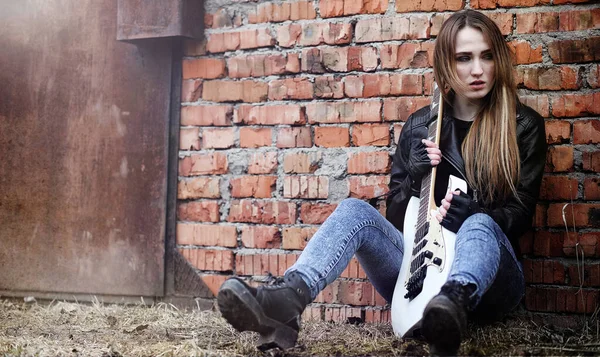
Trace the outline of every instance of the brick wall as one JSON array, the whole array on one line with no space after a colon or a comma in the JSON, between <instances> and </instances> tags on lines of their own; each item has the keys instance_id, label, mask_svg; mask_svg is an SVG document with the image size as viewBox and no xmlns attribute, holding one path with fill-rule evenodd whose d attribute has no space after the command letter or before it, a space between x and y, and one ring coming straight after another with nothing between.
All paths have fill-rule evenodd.
<instances>
[{"instance_id":1,"label":"brick wall","mask_svg":"<svg viewBox=\"0 0 600 357\"><path fill-rule=\"evenodd\" d=\"M600 176L600 64L600 5L580 0L451 0L445 1L329 0L270 2L242 0L206 1L206 41L187 43L184 57L179 172L177 242L182 254L195 266L214 293L225 279L235 274L256 282L269 271L279 276L293 263L315 230L345 197L369 198L387 191L391 156L404 121L412 111L429 103L433 42L444 19L453 11L463 8L481 9L497 22L515 51L521 99L545 117L549 150L545 175L533 231L521 239L527 283L526 307L531 311L592 313L597 307L600 284ZM305 315L328 320L342 320L355 315L372 322L390 319L383 300L375 291L355 259L339 280L327 288L308 309ZM565 231L561 210L568 203L565 212L569 233Z\"/></svg>"}]
</instances>

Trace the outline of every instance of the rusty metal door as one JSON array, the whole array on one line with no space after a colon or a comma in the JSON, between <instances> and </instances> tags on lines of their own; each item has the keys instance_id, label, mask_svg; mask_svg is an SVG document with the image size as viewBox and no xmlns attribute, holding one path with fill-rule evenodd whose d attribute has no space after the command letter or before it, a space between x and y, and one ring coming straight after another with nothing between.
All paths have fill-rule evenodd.
<instances>
[{"instance_id":1,"label":"rusty metal door","mask_svg":"<svg viewBox=\"0 0 600 357\"><path fill-rule=\"evenodd\" d=\"M0 0L0 291L149 296L161 296L164 292L164 266L169 113L171 82L172 51L168 40L151 40L138 44L117 41L117 0Z\"/></svg>"}]
</instances>

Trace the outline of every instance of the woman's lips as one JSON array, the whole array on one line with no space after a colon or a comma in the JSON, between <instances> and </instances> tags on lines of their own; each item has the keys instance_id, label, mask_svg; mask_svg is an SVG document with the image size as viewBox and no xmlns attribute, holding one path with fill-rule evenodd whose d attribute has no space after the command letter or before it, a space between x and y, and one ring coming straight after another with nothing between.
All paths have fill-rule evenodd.
<instances>
[{"instance_id":1,"label":"woman's lips","mask_svg":"<svg viewBox=\"0 0 600 357\"><path fill-rule=\"evenodd\" d=\"M470 84L470 87L475 90L479 90L485 88L485 82L481 81L475 81Z\"/></svg>"}]
</instances>

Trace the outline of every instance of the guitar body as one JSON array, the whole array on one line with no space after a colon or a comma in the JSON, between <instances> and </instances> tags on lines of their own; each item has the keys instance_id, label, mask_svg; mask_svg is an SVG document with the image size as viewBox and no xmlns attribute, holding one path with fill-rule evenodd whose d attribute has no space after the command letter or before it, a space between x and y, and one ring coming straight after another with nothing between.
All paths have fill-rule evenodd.
<instances>
[{"instance_id":1,"label":"guitar body","mask_svg":"<svg viewBox=\"0 0 600 357\"><path fill-rule=\"evenodd\" d=\"M412 336L413 332L420 327L420 323L425 307L433 297L439 293L442 286L447 280L454 259L456 235L442 227L439 222L428 213L428 232L422 240L415 244L415 237L417 233L417 226L420 198L412 197L409 202L405 216L403 237L404 247L404 254L400 272L396 283L391 306L391 314L392 326L395 334L403 337ZM419 273L423 273L422 290L415 296L406 297L409 293L408 284L410 278ZM452 191L460 189L467 193L467 185L465 181L450 174L448 189Z\"/></svg>"}]
</instances>

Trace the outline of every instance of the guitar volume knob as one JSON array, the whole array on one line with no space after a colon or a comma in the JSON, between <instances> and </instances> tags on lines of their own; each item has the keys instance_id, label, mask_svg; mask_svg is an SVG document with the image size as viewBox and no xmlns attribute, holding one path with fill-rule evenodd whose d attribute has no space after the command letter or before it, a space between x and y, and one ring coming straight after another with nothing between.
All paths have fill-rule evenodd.
<instances>
[{"instance_id":1,"label":"guitar volume knob","mask_svg":"<svg viewBox=\"0 0 600 357\"><path fill-rule=\"evenodd\" d=\"M439 266L442 264L442 259L438 257L437 257L433 259L433 263Z\"/></svg>"}]
</instances>

